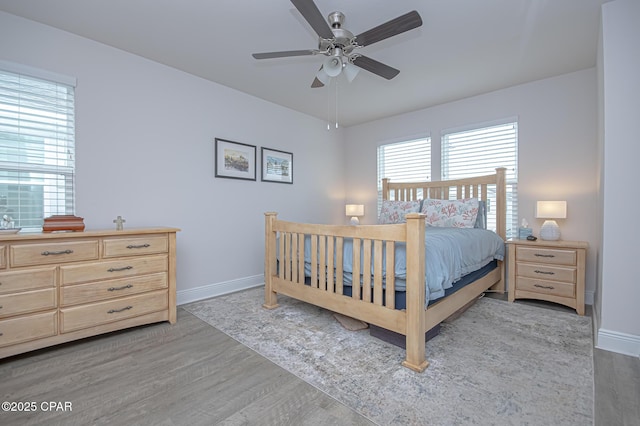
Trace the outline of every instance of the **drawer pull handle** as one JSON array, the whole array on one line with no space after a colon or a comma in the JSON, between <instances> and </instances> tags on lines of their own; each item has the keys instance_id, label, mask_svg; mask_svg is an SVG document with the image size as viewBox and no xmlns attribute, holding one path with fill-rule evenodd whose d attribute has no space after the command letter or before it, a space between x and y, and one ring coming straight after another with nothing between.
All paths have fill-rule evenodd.
<instances>
[{"instance_id":1,"label":"drawer pull handle","mask_svg":"<svg viewBox=\"0 0 640 426\"><path fill-rule=\"evenodd\" d=\"M131 284L127 284L127 285L119 287L112 287L108 288L108 291L115 291L122 290L126 289L133 288L133 285Z\"/></svg>"},{"instance_id":2,"label":"drawer pull handle","mask_svg":"<svg viewBox=\"0 0 640 426\"><path fill-rule=\"evenodd\" d=\"M125 248L131 249L146 248L150 247L150 244L144 243L146 244L136 245L129 245Z\"/></svg>"},{"instance_id":3,"label":"drawer pull handle","mask_svg":"<svg viewBox=\"0 0 640 426\"><path fill-rule=\"evenodd\" d=\"M45 251L40 254L44 256L55 255L69 254L73 253L73 250L67 249L67 250L51 252L49 251Z\"/></svg>"},{"instance_id":4,"label":"drawer pull handle","mask_svg":"<svg viewBox=\"0 0 640 426\"><path fill-rule=\"evenodd\" d=\"M555 255L549 254L542 254L536 253L535 256L538 257L552 258L556 256Z\"/></svg>"},{"instance_id":5,"label":"drawer pull handle","mask_svg":"<svg viewBox=\"0 0 640 426\"><path fill-rule=\"evenodd\" d=\"M108 272L115 272L127 270L133 269L133 267L131 266L125 266L127 267L117 268L112 268L108 269Z\"/></svg>"},{"instance_id":6,"label":"drawer pull handle","mask_svg":"<svg viewBox=\"0 0 640 426\"><path fill-rule=\"evenodd\" d=\"M538 284L534 284L535 287L546 289L550 289L551 290L555 288L552 286L546 286Z\"/></svg>"},{"instance_id":7,"label":"drawer pull handle","mask_svg":"<svg viewBox=\"0 0 640 426\"><path fill-rule=\"evenodd\" d=\"M535 270L534 272L538 274L552 275L556 274L554 272L550 271L545 271Z\"/></svg>"},{"instance_id":8,"label":"drawer pull handle","mask_svg":"<svg viewBox=\"0 0 640 426\"><path fill-rule=\"evenodd\" d=\"M134 307L130 306L126 306L126 307L119 309L113 309L108 311L108 315L109 314L117 313L132 309Z\"/></svg>"}]
</instances>

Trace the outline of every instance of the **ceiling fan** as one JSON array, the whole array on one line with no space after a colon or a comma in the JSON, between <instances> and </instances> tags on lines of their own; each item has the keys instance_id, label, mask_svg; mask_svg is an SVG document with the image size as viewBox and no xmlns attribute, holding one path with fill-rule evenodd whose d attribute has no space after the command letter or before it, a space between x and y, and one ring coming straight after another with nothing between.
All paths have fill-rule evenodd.
<instances>
[{"instance_id":1,"label":"ceiling fan","mask_svg":"<svg viewBox=\"0 0 640 426\"><path fill-rule=\"evenodd\" d=\"M312 88L323 87L331 77L336 77L343 71L349 82L353 79L361 68L389 80L395 77L400 71L392 67L360 54L355 50L421 26L423 21L417 11L412 11L355 36L349 31L341 27L346 16L341 12L331 12L326 21L313 0L291 0L292 3L319 36L318 49L283 51L251 54L256 59L268 59L297 56L318 55L324 55L326 58L311 85Z\"/></svg>"}]
</instances>

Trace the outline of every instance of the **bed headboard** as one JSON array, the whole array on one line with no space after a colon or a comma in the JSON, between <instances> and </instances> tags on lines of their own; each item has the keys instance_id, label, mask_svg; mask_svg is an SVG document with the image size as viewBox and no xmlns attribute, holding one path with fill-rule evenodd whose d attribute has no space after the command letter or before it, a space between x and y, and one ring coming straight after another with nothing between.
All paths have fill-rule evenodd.
<instances>
[{"instance_id":1,"label":"bed headboard","mask_svg":"<svg viewBox=\"0 0 640 426\"><path fill-rule=\"evenodd\" d=\"M387 178L382 178L382 199L407 201L430 198L437 199L449 199L476 198L487 201L491 192L495 191L496 225L496 233L506 240L506 182L505 178L506 168L496 168L496 174L469 178L441 181L417 182L406 183L398 182L392 182Z\"/></svg>"}]
</instances>

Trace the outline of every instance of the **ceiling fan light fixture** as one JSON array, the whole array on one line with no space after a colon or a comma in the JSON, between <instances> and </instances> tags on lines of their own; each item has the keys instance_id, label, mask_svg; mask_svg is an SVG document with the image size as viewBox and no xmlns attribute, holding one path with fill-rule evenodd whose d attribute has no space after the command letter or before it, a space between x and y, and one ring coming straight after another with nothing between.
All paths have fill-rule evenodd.
<instances>
[{"instance_id":1,"label":"ceiling fan light fixture","mask_svg":"<svg viewBox=\"0 0 640 426\"><path fill-rule=\"evenodd\" d=\"M346 62L345 62L343 66L343 70L346 77L349 83L351 83L358 74L360 70L360 68L350 63Z\"/></svg>"},{"instance_id":2,"label":"ceiling fan light fixture","mask_svg":"<svg viewBox=\"0 0 640 426\"><path fill-rule=\"evenodd\" d=\"M324 71L324 67L321 67L319 71L317 72L316 77L323 85L327 85L329 82L331 77Z\"/></svg>"},{"instance_id":3,"label":"ceiling fan light fixture","mask_svg":"<svg viewBox=\"0 0 640 426\"><path fill-rule=\"evenodd\" d=\"M323 63L323 69L326 74L330 77L336 77L342 72L343 65L341 57L337 56L331 56L327 57Z\"/></svg>"}]
</instances>

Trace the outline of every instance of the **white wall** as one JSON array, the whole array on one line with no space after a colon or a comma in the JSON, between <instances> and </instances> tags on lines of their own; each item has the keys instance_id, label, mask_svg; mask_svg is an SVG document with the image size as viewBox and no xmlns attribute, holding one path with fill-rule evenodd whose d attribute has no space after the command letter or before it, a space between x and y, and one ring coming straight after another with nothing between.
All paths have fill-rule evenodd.
<instances>
[{"instance_id":1,"label":"white wall","mask_svg":"<svg viewBox=\"0 0 640 426\"><path fill-rule=\"evenodd\" d=\"M346 130L346 195L349 202L361 202L366 205L363 223L374 223L376 209L376 147L381 144L427 135L432 137L432 160L435 164L434 176L439 176L440 146L440 135L443 130L478 123L482 123L516 116L519 124L519 218L527 218L536 235L543 221L534 218L535 201L543 199L555 199L568 200L568 219L559 222L563 239L587 241L591 244L587 261L586 300L591 303L595 289L596 252L598 248L595 210L597 206L596 168L597 164L597 93L596 70L593 68L577 72L513 87L459 101L351 127Z\"/></svg>"},{"instance_id":2,"label":"white wall","mask_svg":"<svg viewBox=\"0 0 640 426\"><path fill-rule=\"evenodd\" d=\"M185 301L263 282L264 211L279 211L281 218L302 221L327 222L344 219L343 163L340 132L327 132L324 122L122 51L30 21L0 12L0 59L77 77L76 102L77 191L76 214L85 218L87 228L114 228L112 221L119 214L126 219L125 227L168 226L181 228L178 238L178 302ZM258 166L256 182L214 178L214 137L294 152L294 185L260 182Z\"/></svg>"},{"instance_id":3,"label":"white wall","mask_svg":"<svg viewBox=\"0 0 640 426\"><path fill-rule=\"evenodd\" d=\"M634 216L640 209L637 184L640 180L640 168L637 163L640 156L640 141L638 137L638 115L640 111L640 51L637 44L640 39L640 3L636 0L617 0L603 5L602 9L600 66L602 123L602 151L601 166L603 173L600 182L602 199L602 236L600 265L601 269L599 326L597 342L598 347L638 356L640 352L640 286L637 273L639 229L635 223Z\"/></svg>"}]
</instances>

